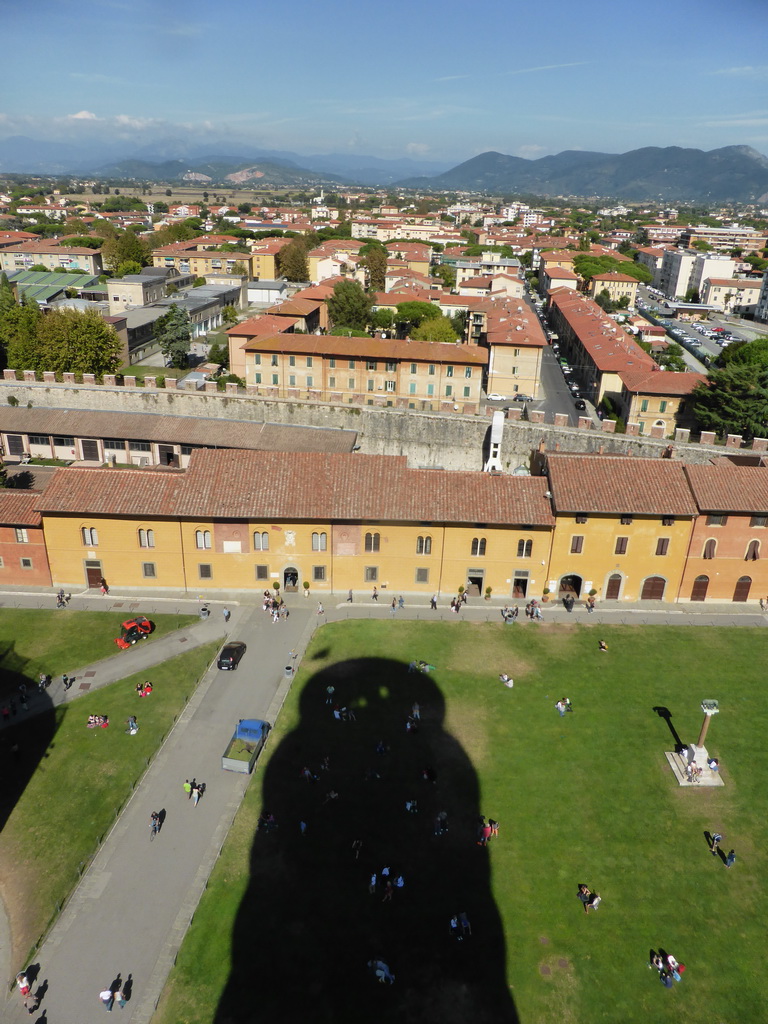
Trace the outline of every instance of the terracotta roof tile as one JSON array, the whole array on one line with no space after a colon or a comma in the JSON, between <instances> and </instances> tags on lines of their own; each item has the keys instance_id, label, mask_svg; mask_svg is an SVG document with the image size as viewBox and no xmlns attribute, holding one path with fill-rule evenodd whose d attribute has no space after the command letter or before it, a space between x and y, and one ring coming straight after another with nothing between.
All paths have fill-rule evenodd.
<instances>
[{"instance_id":1,"label":"terracotta roof tile","mask_svg":"<svg viewBox=\"0 0 768 1024\"><path fill-rule=\"evenodd\" d=\"M689 395L697 385L707 380L706 375L694 372L649 371L639 370L624 370L617 373L620 379L629 392L665 395Z\"/></svg>"},{"instance_id":2,"label":"terracotta roof tile","mask_svg":"<svg viewBox=\"0 0 768 1024\"><path fill-rule=\"evenodd\" d=\"M175 498L184 479L184 473L177 471L65 468L57 471L44 493L37 502L37 508L44 513L78 513L83 514L149 517L156 516L173 516L176 505Z\"/></svg>"},{"instance_id":3,"label":"terracotta roof tile","mask_svg":"<svg viewBox=\"0 0 768 1024\"><path fill-rule=\"evenodd\" d=\"M658 516L696 515L697 508L687 483L682 464L666 460L615 456L552 454L547 456L548 473L553 497L553 505L557 514L591 513L612 515L631 514Z\"/></svg>"},{"instance_id":4,"label":"terracotta roof tile","mask_svg":"<svg viewBox=\"0 0 768 1024\"><path fill-rule=\"evenodd\" d=\"M759 514L768 514L768 474L764 467L739 466L724 461L715 465L685 466L685 472L699 509L703 512L721 513L740 512Z\"/></svg>"},{"instance_id":5,"label":"terracotta roof tile","mask_svg":"<svg viewBox=\"0 0 768 1024\"><path fill-rule=\"evenodd\" d=\"M0 493L0 524L12 526L39 526L43 518L37 508L38 503L41 497L39 493L28 491L19 491L12 489L3 489Z\"/></svg>"},{"instance_id":6,"label":"terracotta roof tile","mask_svg":"<svg viewBox=\"0 0 768 1024\"><path fill-rule=\"evenodd\" d=\"M488 361L488 352L479 346L419 341L335 336L300 335L286 333L263 338L256 338L249 342L249 351L291 353L325 356L341 356L348 358L384 360L388 359L463 365L467 364L484 366Z\"/></svg>"}]
</instances>

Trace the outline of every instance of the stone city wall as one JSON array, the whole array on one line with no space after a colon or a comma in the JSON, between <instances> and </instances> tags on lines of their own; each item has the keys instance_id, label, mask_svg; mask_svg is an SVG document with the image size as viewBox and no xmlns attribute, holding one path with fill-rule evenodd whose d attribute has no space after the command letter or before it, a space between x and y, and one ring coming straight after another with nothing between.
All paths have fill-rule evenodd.
<instances>
[{"instance_id":1,"label":"stone city wall","mask_svg":"<svg viewBox=\"0 0 768 1024\"><path fill-rule=\"evenodd\" d=\"M330 405L325 403L257 397L232 383L221 393L214 382L207 382L203 390L177 388L175 378L165 378L165 387L156 387L156 378L146 377L143 385L130 376L120 385L114 377L106 377L100 385L88 374L79 385L72 374L64 374L64 381L57 382L53 373L46 373L41 383L30 370L23 373L24 380L17 380L15 370L4 370L2 384L7 402L29 407L184 416L356 430L361 451L368 454L406 455L409 466L458 470L482 470L488 448L492 410L486 415L445 414L367 405ZM614 434L615 423L606 419L597 425L589 416L581 416L577 427L568 427L568 416L556 414L546 423L544 413L531 410L523 420L523 408L511 408L505 421L500 459L505 472L529 464L531 451L541 449L586 453L598 452L649 457L674 457L690 463L706 463L717 454L744 447L740 436L729 435L724 446L715 444L715 434L702 433L700 443L690 444L688 430L676 430L674 442L663 437L661 428L652 428L650 435L640 435L638 424L628 423L626 434ZM754 439L748 451L768 452L767 439Z\"/></svg>"}]
</instances>

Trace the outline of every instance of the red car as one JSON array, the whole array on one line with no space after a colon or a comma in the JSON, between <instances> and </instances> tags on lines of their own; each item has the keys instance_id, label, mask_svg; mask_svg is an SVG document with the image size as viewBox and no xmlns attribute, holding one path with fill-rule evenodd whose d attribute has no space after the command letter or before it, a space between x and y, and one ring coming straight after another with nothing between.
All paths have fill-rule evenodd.
<instances>
[{"instance_id":1,"label":"red car","mask_svg":"<svg viewBox=\"0 0 768 1024\"><path fill-rule=\"evenodd\" d=\"M121 624L121 635L113 641L122 649L126 649L133 645L138 641L147 637L153 632L154 626L148 619L142 616L138 616L130 620L127 620Z\"/></svg>"}]
</instances>

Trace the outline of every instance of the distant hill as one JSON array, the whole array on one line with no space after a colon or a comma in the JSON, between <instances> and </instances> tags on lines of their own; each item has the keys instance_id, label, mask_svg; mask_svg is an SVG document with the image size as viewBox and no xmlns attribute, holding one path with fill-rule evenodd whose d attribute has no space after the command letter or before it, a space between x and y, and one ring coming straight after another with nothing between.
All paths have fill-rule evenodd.
<instances>
[{"instance_id":1,"label":"distant hill","mask_svg":"<svg viewBox=\"0 0 768 1024\"><path fill-rule=\"evenodd\" d=\"M215 156L196 161L168 160L160 163L144 160L123 160L97 168L94 173L101 177L122 178L159 182L188 181L216 184L263 184L277 186L313 186L319 183L342 184L345 180L333 175L320 173L296 166L291 166L288 161L279 163L263 161L244 163L243 159L235 159L224 156Z\"/></svg>"},{"instance_id":2,"label":"distant hill","mask_svg":"<svg viewBox=\"0 0 768 1024\"><path fill-rule=\"evenodd\" d=\"M495 152L481 154L440 175L406 179L397 183L400 187L454 191L479 191L493 194L530 193L541 195L613 198L638 201L669 200L713 203L722 201L757 202L768 200L768 159L750 146L731 146L707 152L695 149L648 147L618 155L575 151L568 151L534 160L528 160Z\"/></svg>"}]
</instances>

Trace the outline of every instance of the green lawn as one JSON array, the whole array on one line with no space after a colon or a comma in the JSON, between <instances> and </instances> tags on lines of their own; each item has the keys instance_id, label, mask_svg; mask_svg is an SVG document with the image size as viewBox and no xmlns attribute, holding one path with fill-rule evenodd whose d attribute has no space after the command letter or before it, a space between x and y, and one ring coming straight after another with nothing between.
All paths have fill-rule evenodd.
<instances>
[{"instance_id":1,"label":"green lawn","mask_svg":"<svg viewBox=\"0 0 768 1024\"><path fill-rule=\"evenodd\" d=\"M145 671L22 721L16 720L0 733L0 890L13 926L13 963L21 963L71 889L100 839L107 831L214 656L218 642L187 652L152 669L149 675L155 685L151 698L140 700L135 693L136 683L148 677ZM72 671L118 649L110 642L121 617L105 613L4 611L0 619L4 683L24 677L35 687L39 671ZM190 621L190 617L157 616L157 633L166 632ZM84 726L90 713L107 715L111 723L109 729L88 729ZM131 713L138 717L140 728L137 736L127 736L124 722ZM126 651L125 669L130 672L131 657Z\"/></svg>"},{"instance_id":2,"label":"green lawn","mask_svg":"<svg viewBox=\"0 0 768 1024\"><path fill-rule=\"evenodd\" d=\"M324 627L314 640L196 915L161 1004L159 1024L250 1020L254 1011L307 1022L515 1021L523 1024L710 1021L727 1024L762 1020L768 992L763 966L768 805L762 751L768 713L760 690L768 633L759 629L606 628L456 623L354 622ZM723 712L712 721L708 747L722 761L723 789L680 789L663 756L674 742L656 707L667 707L683 740L695 740L701 723L700 700L718 698ZM682 982L669 992L646 966L650 949L661 947L688 965ZM387 863L405 875L406 887L389 904L367 891L369 874ZM720 831L739 857L730 871L708 851L704 831ZM336 697L356 710L357 722L335 723L324 701L327 684L336 685ZM478 813L501 820L500 837L485 850L474 843ZM385 958L398 978L394 987L376 985L364 968L371 957ZM472 921L473 937L461 945L447 936L450 915L464 909ZM575 896L579 881L601 891L601 909L586 916ZM405 721L413 699L419 699L423 720L418 735L406 735ZM277 816L276 834L253 834L262 806ZM310 784L299 775L304 764L316 769L326 753L332 769ZM433 836L433 815L444 808L450 816L447 836ZM437 665L430 677L406 673L412 657ZM575 712L560 719L553 705L566 694ZM419 815L405 814L404 800L419 799ZM511 691L497 680L504 669L516 679ZM436 770L436 784L419 779L424 766ZM355 838L364 840L359 862L350 851ZM609 641L608 654L596 650L599 636ZM375 753L379 739L390 746L388 754ZM332 788L340 799L324 802Z\"/></svg>"},{"instance_id":3,"label":"green lawn","mask_svg":"<svg viewBox=\"0 0 768 1024\"><path fill-rule=\"evenodd\" d=\"M76 674L81 667L119 653L126 657L126 672L130 671L130 651L123 652L112 642L120 633L121 623L137 614L126 609L119 611L78 611L55 608L51 610L3 609L0 615L0 664L2 668L0 679L0 701L15 694L22 679L36 687L41 672L50 673L55 679L63 673ZM155 626L153 634L141 643L150 644L157 638L197 621L194 615L153 615L151 619ZM55 605L55 598L51 595L51 603Z\"/></svg>"}]
</instances>

